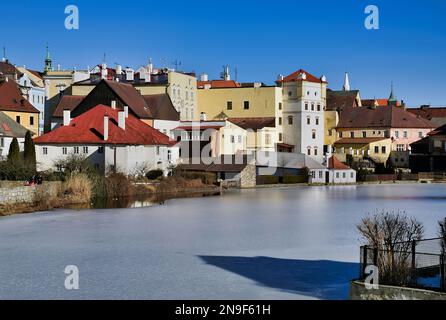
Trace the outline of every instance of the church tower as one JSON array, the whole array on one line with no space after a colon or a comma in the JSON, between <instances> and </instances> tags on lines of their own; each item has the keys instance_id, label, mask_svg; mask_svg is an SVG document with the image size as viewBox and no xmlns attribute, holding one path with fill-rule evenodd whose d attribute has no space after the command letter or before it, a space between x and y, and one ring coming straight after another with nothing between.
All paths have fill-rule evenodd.
<instances>
[{"instance_id":1,"label":"church tower","mask_svg":"<svg viewBox=\"0 0 446 320\"><path fill-rule=\"evenodd\" d=\"M49 48L47 44L46 49L46 55L44 71L46 74L47 72L52 70L52 59L50 57Z\"/></svg>"}]
</instances>

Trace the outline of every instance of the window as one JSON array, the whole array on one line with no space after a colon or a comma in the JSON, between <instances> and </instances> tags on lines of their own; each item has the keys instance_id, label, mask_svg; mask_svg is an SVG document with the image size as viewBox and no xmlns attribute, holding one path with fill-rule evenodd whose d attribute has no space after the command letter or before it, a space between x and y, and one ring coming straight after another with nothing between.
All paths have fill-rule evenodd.
<instances>
[{"instance_id":1,"label":"window","mask_svg":"<svg viewBox=\"0 0 446 320\"><path fill-rule=\"evenodd\" d=\"M20 116L16 116L16 122L20 124L21 123L21 119Z\"/></svg>"},{"instance_id":2,"label":"window","mask_svg":"<svg viewBox=\"0 0 446 320\"><path fill-rule=\"evenodd\" d=\"M331 130L328 130L328 135L331 136L333 135L333 130L329 129Z\"/></svg>"},{"instance_id":3,"label":"window","mask_svg":"<svg viewBox=\"0 0 446 320\"><path fill-rule=\"evenodd\" d=\"M403 138L406 138L404 139L408 138L408 133L409 132L405 131L403 133Z\"/></svg>"},{"instance_id":4,"label":"window","mask_svg":"<svg viewBox=\"0 0 446 320\"><path fill-rule=\"evenodd\" d=\"M339 138L342 138L343 137L343 133L341 132L339 132Z\"/></svg>"},{"instance_id":5,"label":"window","mask_svg":"<svg viewBox=\"0 0 446 320\"><path fill-rule=\"evenodd\" d=\"M374 153L377 154L379 153L379 146L375 146L374 149Z\"/></svg>"},{"instance_id":6,"label":"window","mask_svg":"<svg viewBox=\"0 0 446 320\"><path fill-rule=\"evenodd\" d=\"M250 106L250 102L248 101L244 101L244 110L249 110Z\"/></svg>"},{"instance_id":7,"label":"window","mask_svg":"<svg viewBox=\"0 0 446 320\"><path fill-rule=\"evenodd\" d=\"M317 92L314 92L314 95L317 96Z\"/></svg>"},{"instance_id":8,"label":"window","mask_svg":"<svg viewBox=\"0 0 446 320\"><path fill-rule=\"evenodd\" d=\"M227 101L227 110L232 110L232 101Z\"/></svg>"},{"instance_id":9,"label":"window","mask_svg":"<svg viewBox=\"0 0 446 320\"><path fill-rule=\"evenodd\" d=\"M313 102L311 105L311 111L314 111L314 108L315 106Z\"/></svg>"},{"instance_id":10,"label":"window","mask_svg":"<svg viewBox=\"0 0 446 320\"><path fill-rule=\"evenodd\" d=\"M316 146L314 149L314 155L317 156L318 154L318 149Z\"/></svg>"},{"instance_id":11,"label":"window","mask_svg":"<svg viewBox=\"0 0 446 320\"><path fill-rule=\"evenodd\" d=\"M288 123L289 125L293 125L293 116L289 116L288 119Z\"/></svg>"},{"instance_id":12,"label":"window","mask_svg":"<svg viewBox=\"0 0 446 320\"><path fill-rule=\"evenodd\" d=\"M283 138L283 134L281 133L279 133L279 141L282 142Z\"/></svg>"},{"instance_id":13,"label":"window","mask_svg":"<svg viewBox=\"0 0 446 320\"><path fill-rule=\"evenodd\" d=\"M89 148L86 146L83 147L83 152L84 154L88 154Z\"/></svg>"},{"instance_id":14,"label":"window","mask_svg":"<svg viewBox=\"0 0 446 320\"><path fill-rule=\"evenodd\" d=\"M383 145L381 149L383 154L387 153L386 152L386 147L384 146Z\"/></svg>"},{"instance_id":15,"label":"window","mask_svg":"<svg viewBox=\"0 0 446 320\"><path fill-rule=\"evenodd\" d=\"M238 137L238 143L242 143L242 137L240 134Z\"/></svg>"},{"instance_id":16,"label":"window","mask_svg":"<svg viewBox=\"0 0 446 320\"><path fill-rule=\"evenodd\" d=\"M279 103L279 110L282 110L282 103Z\"/></svg>"},{"instance_id":17,"label":"window","mask_svg":"<svg viewBox=\"0 0 446 320\"><path fill-rule=\"evenodd\" d=\"M4 146L4 138L0 138L0 147L3 148Z\"/></svg>"},{"instance_id":18,"label":"window","mask_svg":"<svg viewBox=\"0 0 446 320\"><path fill-rule=\"evenodd\" d=\"M104 153L104 147L103 146L99 146L98 149L98 153L100 154Z\"/></svg>"},{"instance_id":19,"label":"window","mask_svg":"<svg viewBox=\"0 0 446 320\"><path fill-rule=\"evenodd\" d=\"M46 155L48 154L48 148L47 147L43 147L43 154Z\"/></svg>"},{"instance_id":20,"label":"window","mask_svg":"<svg viewBox=\"0 0 446 320\"><path fill-rule=\"evenodd\" d=\"M398 144L397 147L397 151L404 151L404 149L405 145L403 144Z\"/></svg>"},{"instance_id":21,"label":"window","mask_svg":"<svg viewBox=\"0 0 446 320\"><path fill-rule=\"evenodd\" d=\"M67 155L68 151L67 153L67 148L65 147L63 147L62 150L63 155Z\"/></svg>"},{"instance_id":22,"label":"window","mask_svg":"<svg viewBox=\"0 0 446 320\"><path fill-rule=\"evenodd\" d=\"M321 106L319 103L317 106L317 111L321 111Z\"/></svg>"},{"instance_id":23,"label":"window","mask_svg":"<svg viewBox=\"0 0 446 320\"><path fill-rule=\"evenodd\" d=\"M367 137L367 135L366 131L363 131L362 133L362 137L365 138Z\"/></svg>"},{"instance_id":24,"label":"window","mask_svg":"<svg viewBox=\"0 0 446 320\"><path fill-rule=\"evenodd\" d=\"M346 177L346 173L344 171L342 175L345 180Z\"/></svg>"},{"instance_id":25,"label":"window","mask_svg":"<svg viewBox=\"0 0 446 320\"><path fill-rule=\"evenodd\" d=\"M172 159L172 151L169 149L167 153L167 158L170 163Z\"/></svg>"},{"instance_id":26,"label":"window","mask_svg":"<svg viewBox=\"0 0 446 320\"><path fill-rule=\"evenodd\" d=\"M291 97L292 95L292 91L288 91L288 96Z\"/></svg>"},{"instance_id":27,"label":"window","mask_svg":"<svg viewBox=\"0 0 446 320\"><path fill-rule=\"evenodd\" d=\"M350 138L354 138L354 132L350 132Z\"/></svg>"},{"instance_id":28,"label":"window","mask_svg":"<svg viewBox=\"0 0 446 320\"><path fill-rule=\"evenodd\" d=\"M395 131L395 137L398 138L399 138L399 131Z\"/></svg>"},{"instance_id":29,"label":"window","mask_svg":"<svg viewBox=\"0 0 446 320\"><path fill-rule=\"evenodd\" d=\"M308 110L308 103L305 103L305 110Z\"/></svg>"},{"instance_id":30,"label":"window","mask_svg":"<svg viewBox=\"0 0 446 320\"><path fill-rule=\"evenodd\" d=\"M282 117L279 117L278 120L278 124L281 125L282 125Z\"/></svg>"},{"instance_id":31,"label":"window","mask_svg":"<svg viewBox=\"0 0 446 320\"><path fill-rule=\"evenodd\" d=\"M311 156L311 147L308 147L307 150L307 155Z\"/></svg>"},{"instance_id":32,"label":"window","mask_svg":"<svg viewBox=\"0 0 446 320\"><path fill-rule=\"evenodd\" d=\"M34 117L32 116L30 116L30 125L34 125Z\"/></svg>"},{"instance_id":33,"label":"window","mask_svg":"<svg viewBox=\"0 0 446 320\"><path fill-rule=\"evenodd\" d=\"M266 134L265 137L265 142L267 145L271 144L271 138L270 134Z\"/></svg>"},{"instance_id":34,"label":"window","mask_svg":"<svg viewBox=\"0 0 446 320\"><path fill-rule=\"evenodd\" d=\"M315 120L316 125L319 125L319 117L316 117L316 122Z\"/></svg>"},{"instance_id":35,"label":"window","mask_svg":"<svg viewBox=\"0 0 446 320\"><path fill-rule=\"evenodd\" d=\"M312 130L312 139L316 139L316 130Z\"/></svg>"},{"instance_id":36,"label":"window","mask_svg":"<svg viewBox=\"0 0 446 320\"><path fill-rule=\"evenodd\" d=\"M340 177L340 176L339 172L336 172L336 178L339 179Z\"/></svg>"},{"instance_id":37,"label":"window","mask_svg":"<svg viewBox=\"0 0 446 320\"><path fill-rule=\"evenodd\" d=\"M231 135L230 138L231 143L235 143L235 136Z\"/></svg>"},{"instance_id":38,"label":"window","mask_svg":"<svg viewBox=\"0 0 446 320\"><path fill-rule=\"evenodd\" d=\"M352 172L351 171L350 176L353 180L354 176L354 173Z\"/></svg>"},{"instance_id":39,"label":"window","mask_svg":"<svg viewBox=\"0 0 446 320\"><path fill-rule=\"evenodd\" d=\"M307 95L310 95L310 91L307 91Z\"/></svg>"},{"instance_id":40,"label":"window","mask_svg":"<svg viewBox=\"0 0 446 320\"><path fill-rule=\"evenodd\" d=\"M74 154L79 154L79 150L80 152L79 148L80 147L74 147Z\"/></svg>"},{"instance_id":41,"label":"window","mask_svg":"<svg viewBox=\"0 0 446 320\"><path fill-rule=\"evenodd\" d=\"M323 177L323 171L320 170L319 173L319 179L322 179Z\"/></svg>"},{"instance_id":42,"label":"window","mask_svg":"<svg viewBox=\"0 0 446 320\"><path fill-rule=\"evenodd\" d=\"M307 125L310 125L311 123L311 118L309 117L307 117Z\"/></svg>"},{"instance_id":43,"label":"window","mask_svg":"<svg viewBox=\"0 0 446 320\"><path fill-rule=\"evenodd\" d=\"M160 154L160 148L158 145L156 148L156 155L159 156Z\"/></svg>"},{"instance_id":44,"label":"window","mask_svg":"<svg viewBox=\"0 0 446 320\"><path fill-rule=\"evenodd\" d=\"M419 138L423 138L423 132L419 132L418 134Z\"/></svg>"}]
</instances>

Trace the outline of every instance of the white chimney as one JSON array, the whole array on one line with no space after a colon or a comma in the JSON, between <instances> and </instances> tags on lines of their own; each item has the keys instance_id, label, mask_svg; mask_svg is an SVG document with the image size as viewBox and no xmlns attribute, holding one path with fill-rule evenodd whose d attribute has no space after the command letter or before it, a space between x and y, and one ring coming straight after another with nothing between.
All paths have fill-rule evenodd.
<instances>
[{"instance_id":1,"label":"white chimney","mask_svg":"<svg viewBox=\"0 0 446 320\"><path fill-rule=\"evenodd\" d=\"M116 109L116 101L114 100L112 101L111 102L111 107L112 109Z\"/></svg>"},{"instance_id":2,"label":"white chimney","mask_svg":"<svg viewBox=\"0 0 446 320\"><path fill-rule=\"evenodd\" d=\"M200 119L200 121L206 121L207 120L207 116L205 112L201 112Z\"/></svg>"},{"instance_id":3,"label":"white chimney","mask_svg":"<svg viewBox=\"0 0 446 320\"><path fill-rule=\"evenodd\" d=\"M69 126L71 121L71 111L67 109L64 109L63 112L63 126Z\"/></svg>"},{"instance_id":4,"label":"white chimney","mask_svg":"<svg viewBox=\"0 0 446 320\"><path fill-rule=\"evenodd\" d=\"M125 111L119 111L118 114L118 125L121 129L125 130L126 124L126 120Z\"/></svg>"},{"instance_id":5,"label":"white chimney","mask_svg":"<svg viewBox=\"0 0 446 320\"><path fill-rule=\"evenodd\" d=\"M104 117L104 130L103 135L104 141L107 141L109 136L109 118L106 114Z\"/></svg>"},{"instance_id":6,"label":"white chimney","mask_svg":"<svg viewBox=\"0 0 446 320\"><path fill-rule=\"evenodd\" d=\"M201 74L200 79L200 81L205 82L209 81L208 80L208 75L206 73L202 73L204 74Z\"/></svg>"},{"instance_id":7,"label":"white chimney","mask_svg":"<svg viewBox=\"0 0 446 320\"><path fill-rule=\"evenodd\" d=\"M134 81L134 70L128 67L127 67L125 71L126 75L126 80L129 81Z\"/></svg>"},{"instance_id":8,"label":"white chimney","mask_svg":"<svg viewBox=\"0 0 446 320\"><path fill-rule=\"evenodd\" d=\"M118 64L116 66L116 73L117 75L121 75L122 73L122 66Z\"/></svg>"},{"instance_id":9,"label":"white chimney","mask_svg":"<svg viewBox=\"0 0 446 320\"><path fill-rule=\"evenodd\" d=\"M125 118L128 118L129 114L129 107L128 106L124 106Z\"/></svg>"},{"instance_id":10,"label":"white chimney","mask_svg":"<svg viewBox=\"0 0 446 320\"><path fill-rule=\"evenodd\" d=\"M101 78L103 79L107 79L108 75L108 73L107 64L105 63L103 63L101 69Z\"/></svg>"}]
</instances>

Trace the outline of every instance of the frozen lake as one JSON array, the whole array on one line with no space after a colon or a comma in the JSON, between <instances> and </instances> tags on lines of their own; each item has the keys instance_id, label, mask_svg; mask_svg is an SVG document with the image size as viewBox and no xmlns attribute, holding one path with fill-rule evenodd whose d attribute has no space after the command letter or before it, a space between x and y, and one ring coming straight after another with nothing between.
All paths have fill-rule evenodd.
<instances>
[{"instance_id":1,"label":"frozen lake","mask_svg":"<svg viewBox=\"0 0 446 320\"><path fill-rule=\"evenodd\" d=\"M437 221L446 216L446 185L411 184L407 185L383 185L328 187L304 187L234 191L218 197L168 200L165 205L145 208L80 211L67 210L0 218L0 299L343 299L348 297L348 281L358 276L359 239L355 226L366 213L383 209L404 211L425 223L425 237L437 236ZM67 265L76 265L80 271L80 290L67 291L64 286L65 276L64 270Z\"/></svg>"}]
</instances>

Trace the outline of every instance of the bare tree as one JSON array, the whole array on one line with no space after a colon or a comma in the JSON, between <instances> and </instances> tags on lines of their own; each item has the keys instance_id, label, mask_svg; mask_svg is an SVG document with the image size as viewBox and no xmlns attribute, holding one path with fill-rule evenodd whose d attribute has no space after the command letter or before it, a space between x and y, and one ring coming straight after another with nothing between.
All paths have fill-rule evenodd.
<instances>
[{"instance_id":1,"label":"bare tree","mask_svg":"<svg viewBox=\"0 0 446 320\"><path fill-rule=\"evenodd\" d=\"M412 245L417 241L422 239L424 230L422 223L412 218L407 217L406 212L383 212L385 211L367 217L363 219L357 227L361 235L366 243L376 256L375 260L380 273L380 282L385 283L399 285L406 285L412 280L411 263Z\"/></svg>"},{"instance_id":2,"label":"bare tree","mask_svg":"<svg viewBox=\"0 0 446 320\"><path fill-rule=\"evenodd\" d=\"M441 239L442 253L445 253L446 249L446 218L442 219L444 220L437 222L439 223L439 227L440 231L439 230L439 235Z\"/></svg>"}]
</instances>

